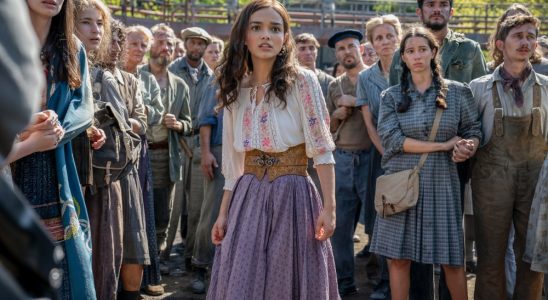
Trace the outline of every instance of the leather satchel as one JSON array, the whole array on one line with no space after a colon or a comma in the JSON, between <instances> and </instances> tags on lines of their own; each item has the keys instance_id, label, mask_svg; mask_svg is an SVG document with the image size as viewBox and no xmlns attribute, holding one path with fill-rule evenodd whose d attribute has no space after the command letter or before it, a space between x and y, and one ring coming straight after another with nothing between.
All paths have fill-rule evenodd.
<instances>
[{"instance_id":1,"label":"leather satchel","mask_svg":"<svg viewBox=\"0 0 548 300\"><path fill-rule=\"evenodd\" d=\"M402 212L417 205L419 194L419 179L420 171L427 159L428 153L423 153L416 167L391 174L381 176L377 179L375 197L375 209L380 216L385 217ZM438 108L435 116L434 123L429 136L429 141L434 142L438 130L443 108Z\"/></svg>"}]
</instances>

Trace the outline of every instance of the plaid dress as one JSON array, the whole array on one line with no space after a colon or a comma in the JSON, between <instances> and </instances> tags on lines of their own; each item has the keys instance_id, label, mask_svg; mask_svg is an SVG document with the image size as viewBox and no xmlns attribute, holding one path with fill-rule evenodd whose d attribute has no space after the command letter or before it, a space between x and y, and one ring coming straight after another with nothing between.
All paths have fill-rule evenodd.
<instances>
[{"instance_id":1,"label":"plaid dress","mask_svg":"<svg viewBox=\"0 0 548 300\"><path fill-rule=\"evenodd\" d=\"M372 252L394 259L405 259L428 264L445 264L458 266L463 265L464 257L459 180L455 163L451 159L451 152L435 152L430 153L420 173L420 183L419 198L416 206L404 212L384 218L377 215L371 247ZM424 141L428 140L436 110L436 90L433 85L421 95L411 83L409 94L412 100L408 112L398 113L396 108L401 99L401 85L393 86L384 92L380 112L378 130L385 152L382 161L382 166L386 174L390 174L417 166L421 154L403 153L403 144L406 137ZM480 139L481 133L477 107L469 87L462 83L446 80L448 87L447 103L449 107L443 112L435 142L444 142L456 136L468 139L474 137Z\"/></svg>"}]
</instances>

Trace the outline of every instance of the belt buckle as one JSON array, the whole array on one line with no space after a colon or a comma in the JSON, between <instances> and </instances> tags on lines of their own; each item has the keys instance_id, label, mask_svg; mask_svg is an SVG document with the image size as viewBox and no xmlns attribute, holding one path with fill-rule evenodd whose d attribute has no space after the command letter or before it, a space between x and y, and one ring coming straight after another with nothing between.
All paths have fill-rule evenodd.
<instances>
[{"instance_id":1,"label":"belt buckle","mask_svg":"<svg viewBox=\"0 0 548 300\"><path fill-rule=\"evenodd\" d=\"M264 154L262 154L254 159L253 161L258 165L261 167L271 167L278 163L279 161L280 160L276 157Z\"/></svg>"}]
</instances>

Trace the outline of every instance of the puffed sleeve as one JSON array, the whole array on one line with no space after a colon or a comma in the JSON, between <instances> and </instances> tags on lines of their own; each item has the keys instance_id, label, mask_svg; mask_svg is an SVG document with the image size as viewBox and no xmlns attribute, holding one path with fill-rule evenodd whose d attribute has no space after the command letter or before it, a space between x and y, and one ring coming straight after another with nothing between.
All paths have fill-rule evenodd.
<instances>
[{"instance_id":1,"label":"puffed sleeve","mask_svg":"<svg viewBox=\"0 0 548 300\"><path fill-rule=\"evenodd\" d=\"M458 132L458 136L465 138L465 139L476 138L481 141L482 135L481 128L481 124L479 120L478 106L468 85L464 84L464 86L460 87L457 93L457 99L459 100L460 108L460 120Z\"/></svg>"},{"instance_id":2,"label":"puffed sleeve","mask_svg":"<svg viewBox=\"0 0 548 300\"><path fill-rule=\"evenodd\" d=\"M356 102L355 106L358 107L369 105L369 100L367 99L366 86L367 77L366 70L359 72L358 82L357 80L356 98Z\"/></svg>"},{"instance_id":3,"label":"puffed sleeve","mask_svg":"<svg viewBox=\"0 0 548 300\"><path fill-rule=\"evenodd\" d=\"M406 138L401 129L396 110L396 101L393 94L388 90L382 92L382 103L380 111L378 126L377 130L382 143L382 145L385 150L385 156L390 157L395 154L403 152L403 146L405 138Z\"/></svg>"},{"instance_id":4,"label":"puffed sleeve","mask_svg":"<svg viewBox=\"0 0 548 300\"><path fill-rule=\"evenodd\" d=\"M332 152L335 148L329 128L330 121L328 112L319 83L315 75L309 71L302 70L299 74L298 87L302 117L306 149L307 156L313 158L315 166L319 164L335 164Z\"/></svg>"},{"instance_id":5,"label":"puffed sleeve","mask_svg":"<svg viewBox=\"0 0 548 300\"><path fill-rule=\"evenodd\" d=\"M233 105L231 109L224 108L222 143L223 144L222 151L222 170L225 180L224 190L232 191L237 181L244 173L244 166L245 152L237 152L234 146L235 114L236 105Z\"/></svg>"}]
</instances>

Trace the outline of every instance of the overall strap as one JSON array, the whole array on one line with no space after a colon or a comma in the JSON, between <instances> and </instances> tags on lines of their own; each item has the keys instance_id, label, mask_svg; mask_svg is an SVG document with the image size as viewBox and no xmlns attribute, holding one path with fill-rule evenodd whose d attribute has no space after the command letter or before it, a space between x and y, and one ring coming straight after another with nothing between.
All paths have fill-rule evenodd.
<instances>
[{"instance_id":1,"label":"overall strap","mask_svg":"<svg viewBox=\"0 0 548 300\"><path fill-rule=\"evenodd\" d=\"M542 121L541 104L541 92L540 85L536 83L535 83L533 87L533 97L532 120L532 135L536 137L537 136L541 135L541 125Z\"/></svg>"},{"instance_id":2,"label":"overall strap","mask_svg":"<svg viewBox=\"0 0 548 300\"><path fill-rule=\"evenodd\" d=\"M438 107L436 113L435 117L431 131L429 137L429 141L432 142L435 140L439 126L442 114L444 109ZM418 164L418 168L421 169L423 166L427 158L428 154L429 153L423 153L420 159Z\"/></svg>"},{"instance_id":3,"label":"overall strap","mask_svg":"<svg viewBox=\"0 0 548 300\"><path fill-rule=\"evenodd\" d=\"M494 111L494 131L496 136L503 136L504 132L503 128L503 111L500 99L498 92L496 81L493 83L492 92Z\"/></svg>"}]
</instances>

